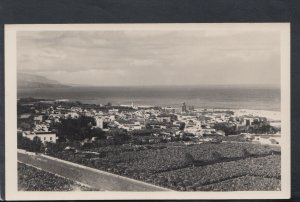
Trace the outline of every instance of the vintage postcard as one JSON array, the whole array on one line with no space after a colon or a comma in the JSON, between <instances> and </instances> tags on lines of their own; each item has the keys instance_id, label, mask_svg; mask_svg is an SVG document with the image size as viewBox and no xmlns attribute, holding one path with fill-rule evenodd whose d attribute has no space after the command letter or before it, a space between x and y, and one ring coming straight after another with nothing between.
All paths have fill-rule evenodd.
<instances>
[{"instance_id":1,"label":"vintage postcard","mask_svg":"<svg viewBox=\"0 0 300 202\"><path fill-rule=\"evenodd\" d=\"M6 196L8 200L103 199L285 199L290 198L290 23L208 23L180 24L97 24L5 25L5 94Z\"/></svg>"}]
</instances>

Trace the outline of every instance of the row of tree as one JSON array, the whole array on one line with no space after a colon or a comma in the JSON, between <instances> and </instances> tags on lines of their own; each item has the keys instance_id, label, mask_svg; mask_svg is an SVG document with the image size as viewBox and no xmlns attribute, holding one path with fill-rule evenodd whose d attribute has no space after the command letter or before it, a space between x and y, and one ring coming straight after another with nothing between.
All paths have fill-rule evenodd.
<instances>
[{"instance_id":1,"label":"row of tree","mask_svg":"<svg viewBox=\"0 0 300 202\"><path fill-rule=\"evenodd\" d=\"M22 136L22 134L18 134L17 137L17 148L26 150L32 152L40 152L42 151L42 147L43 145L40 139L41 138L35 137L34 136L33 140L31 140L28 138Z\"/></svg>"},{"instance_id":2,"label":"row of tree","mask_svg":"<svg viewBox=\"0 0 300 202\"><path fill-rule=\"evenodd\" d=\"M280 129L272 126L266 122L267 123L259 124L254 124L253 126L247 127L240 127L228 124L229 123L217 123L214 125L214 129L219 130L221 130L225 132L225 135L234 135L239 134L243 132L250 133L259 134L263 134L267 133L270 134L274 134L281 130Z\"/></svg>"},{"instance_id":3,"label":"row of tree","mask_svg":"<svg viewBox=\"0 0 300 202\"><path fill-rule=\"evenodd\" d=\"M51 127L51 130L55 131L60 139L61 140L76 140L80 141L85 139L88 138L96 137L102 139L106 138L105 132L99 128L95 128L94 126L96 125L95 120L93 117L81 116L77 119L70 119L72 118L66 119L62 119L60 123L53 124Z\"/></svg>"}]
</instances>

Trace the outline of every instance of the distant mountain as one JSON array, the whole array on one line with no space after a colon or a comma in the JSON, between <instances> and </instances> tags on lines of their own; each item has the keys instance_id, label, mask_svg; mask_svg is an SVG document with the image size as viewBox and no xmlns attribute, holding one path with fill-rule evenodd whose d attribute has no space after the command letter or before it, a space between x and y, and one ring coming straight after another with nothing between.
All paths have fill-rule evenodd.
<instances>
[{"instance_id":1,"label":"distant mountain","mask_svg":"<svg viewBox=\"0 0 300 202\"><path fill-rule=\"evenodd\" d=\"M57 81L48 79L47 78L42 76L24 73L18 73L17 76L17 85L18 89L35 88L45 88L70 87L67 85L62 84Z\"/></svg>"}]
</instances>

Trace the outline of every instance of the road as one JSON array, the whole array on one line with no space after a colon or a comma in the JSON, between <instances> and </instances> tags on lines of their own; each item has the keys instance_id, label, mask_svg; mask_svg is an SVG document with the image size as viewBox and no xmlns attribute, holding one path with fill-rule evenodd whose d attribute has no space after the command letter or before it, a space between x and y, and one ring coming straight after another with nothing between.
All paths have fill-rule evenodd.
<instances>
[{"instance_id":1,"label":"road","mask_svg":"<svg viewBox=\"0 0 300 202\"><path fill-rule=\"evenodd\" d=\"M84 166L66 161L43 155L31 155L24 153L18 152L18 161L32 166L37 167L45 171L58 174L71 180L86 184L94 188L98 189L102 191L172 191L167 189L139 181L117 175Z\"/></svg>"}]
</instances>

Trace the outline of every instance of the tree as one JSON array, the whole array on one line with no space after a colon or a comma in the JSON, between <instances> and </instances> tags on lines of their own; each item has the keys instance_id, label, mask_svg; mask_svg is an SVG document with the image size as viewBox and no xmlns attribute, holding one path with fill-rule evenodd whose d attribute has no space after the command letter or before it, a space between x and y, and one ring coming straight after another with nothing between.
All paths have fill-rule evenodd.
<instances>
[{"instance_id":1,"label":"tree","mask_svg":"<svg viewBox=\"0 0 300 202\"><path fill-rule=\"evenodd\" d=\"M25 121L18 120L17 125L18 123L18 128L20 128L24 131L31 130L33 128L33 124L28 122L23 122Z\"/></svg>"},{"instance_id":2,"label":"tree","mask_svg":"<svg viewBox=\"0 0 300 202\"><path fill-rule=\"evenodd\" d=\"M146 123L145 126L146 129L151 129L152 128L150 124L148 123Z\"/></svg>"},{"instance_id":3,"label":"tree","mask_svg":"<svg viewBox=\"0 0 300 202\"><path fill-rule=\"evenodd\" d=\"M185 127L185 123L183 122L181 122L179 127L180 128L178 129L183 131Z\"/></svg>"},{"instance_id":4,"label":"tree","mask_svg":"<svg viewBox=\"0 0 300 202\"><path fill-rule=\"evenodd\" d=\"M95 120L93 117L82 116L77 119L73 119L69 118L67 119L63 119L59 125L57 127L58 136L69 140L78 140L80 141L86 138L91 138L92 136L92 131L91 127L96 125Z\"/></svg>"},{"instance_id":5,"label":"tree","mask_svg":"<svg viewBox=\"0 0 300 202\"><path fill-rule=\"evenodd\" d=\"M36 136L35 136L32 141L32 151L35 152L41 152L42 144L42 142L40 138Z\"/></svg>"},{"instance_id":6,"label":"tree","mask_svg":"<svg viewBox=\"0 0 300 202\"><path fill-rule=\"evenodd\" d=\"M135 130L128 132L132 135L137 136L149 136L154 132L156 131L152 129L147 129L147 128L145 129Z\"/></svg>"},{"instance_id":7,"label":"tree","mask_svg":"<svg viewBox=\"0 0 300 202\"><path fill-rule=\"evenodd\" d=\"M66 146L66 144L65 143L61 143L57 142L59 143L46 142L45 145L45 150L46 150L48 154L56 154L61 151L63 151Z\"/></svg>"},{"instance_id":8,"label":"tree","mask_svg":"<svg viewBox=\"0 0 300 202\"><path fill-rule=\"evenodd\" d=\"M226 123L217 123L214 125L214 129L219 130L221 130L225 132L225 135L233 135L238 134L238 130L237 130L236 126L231 126Z\"/></svg>"},{"instance_id":9,"label":"tree","mask_svg":"<svg viewBox=\"0 0 300 202\"><path fill-rule=\"evenodd\" d=\"M90 133L91 138L92 137L96 137L100 139L106 139L106 137L105 133L102 129L98 128L93 128Z\"/></svg>"},{"instance_id":10,"label":"tree","mask_svg":"<svg viewBox=\"0 0 300 202\"><path fill-rule=\"evenodd\" d=\"M30 138L24 137L21 135L23 134L18 134L17 139L17 146L19 149L23 149L32 152L41 152L42 144L42 143L39 137L35 136L33 140L28 139Z\"/></svg>"},{"instance_id":11,"label":"tree","mask_svg":"<svg viewBox=\"0 0 300 202\"><path fill-rule=\"evenodd\" d=\"M126 130L122 129L116 129L109 131L108 135L112 136L115 143L115 144L120 145L125 143L129 141L130 140L130 136L128 134Z\"/></svg>"}]
</instances>

